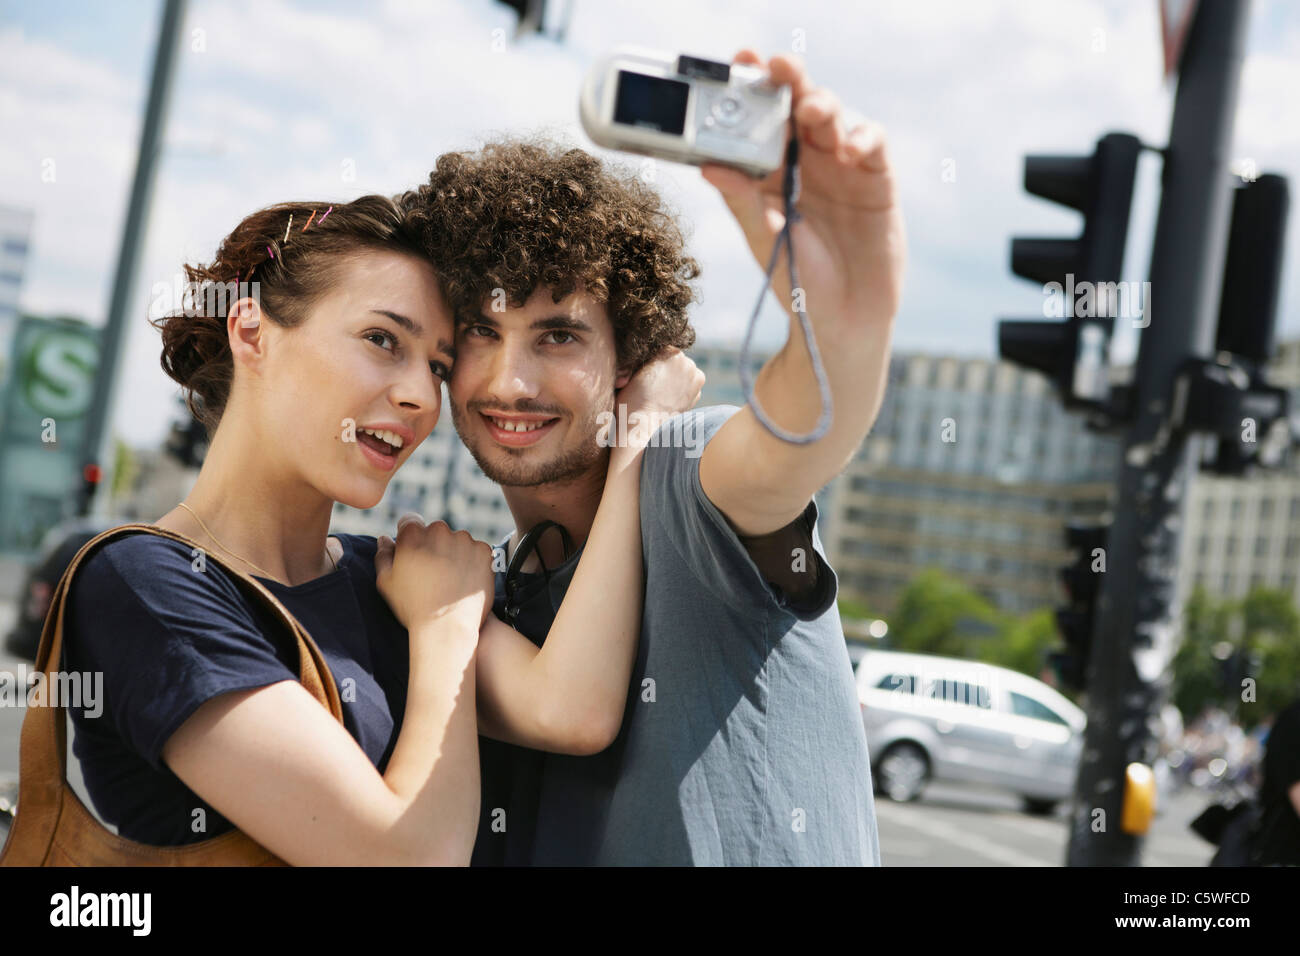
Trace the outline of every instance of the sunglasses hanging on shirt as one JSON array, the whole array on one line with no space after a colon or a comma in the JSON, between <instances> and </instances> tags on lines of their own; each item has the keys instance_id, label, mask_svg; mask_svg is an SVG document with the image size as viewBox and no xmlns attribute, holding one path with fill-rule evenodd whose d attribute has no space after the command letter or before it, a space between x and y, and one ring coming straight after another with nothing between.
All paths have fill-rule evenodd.
<instances>
[{"instance_id":1,"label":"sunglasses hanging on shirt","mask_svg":"<svg viewBox=\"0 0 1300 956\"><path fill-rule=\"evenodd\" d=\"M560 524L551 520L544 520L533 527L522 538L508 564L504 586L506 600L504 611L512 626L521 611L521 602L517 600L521 582L521 569L530 554L537 549L541 537L548 529L555 528L560 532L565 562L569 559L574 550L571 534ZM537 554L545 581L549 584L550 572L538 550Z\"/></svg>"}]
</instances>

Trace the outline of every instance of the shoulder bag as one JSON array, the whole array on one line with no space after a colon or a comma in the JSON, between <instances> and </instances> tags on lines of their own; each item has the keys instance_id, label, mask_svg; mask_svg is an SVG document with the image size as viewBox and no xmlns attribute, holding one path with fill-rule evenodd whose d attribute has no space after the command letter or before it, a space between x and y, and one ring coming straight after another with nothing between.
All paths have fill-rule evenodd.
<instances>
[{"instance_id":1,"label":"shoulder bag","mask_svg":"<svg viewBox=\"0 0 1300 956\"><path fill-rule=\"evenodd\" d=\"M15 820L0 858L0 866L282 866L287 864L238 829L195 843L177 846L155 846L139 843L114 834L94 817L67 783L66 708L61 700L58 706L29 706L21 731L19 789ZM152 524L127 524L102 533L85 544L69 564L52 596L34 666L45 673L48 686L60 666L65 610L72 577L89 555L110 541L131 534L148 533L166 537L205 552L205 560L215 563L231 576L247 600L270 611L297 644L300 682L342 724L341 704L333 678L316 644L283 604L264 585L213 556L186 537Z\"/></svg>"}]
</instances>

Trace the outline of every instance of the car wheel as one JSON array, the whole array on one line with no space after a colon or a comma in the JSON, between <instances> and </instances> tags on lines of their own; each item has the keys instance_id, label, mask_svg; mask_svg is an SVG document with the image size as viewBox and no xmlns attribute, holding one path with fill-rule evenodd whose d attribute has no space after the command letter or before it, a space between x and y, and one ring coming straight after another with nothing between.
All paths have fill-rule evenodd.
<instances>
[{"instance_id":1,"label":"car wheel","mask_svg":"<svg viewBox=\"0 0 1300 956\"><path fill-rule=\"evenodd\" d=\"M881 792L896 802L910 802L918 798L929 775L929 760L924 751L917 745L905 742L891 745L880 759L876 774Z\"/></svg>"},{"instance_id":2,"label":"car wheel","mask_svg":"<svg viewBox=\"0 0 1300 956\"><path fill-rule=\"evenodd\" d=\"M1022 798L1025 812L1032 815L1041 816L1049 816L1054 814L1059 802L1055 800L1034 798L1026 796Z\"/></svg>"}]
</instances>

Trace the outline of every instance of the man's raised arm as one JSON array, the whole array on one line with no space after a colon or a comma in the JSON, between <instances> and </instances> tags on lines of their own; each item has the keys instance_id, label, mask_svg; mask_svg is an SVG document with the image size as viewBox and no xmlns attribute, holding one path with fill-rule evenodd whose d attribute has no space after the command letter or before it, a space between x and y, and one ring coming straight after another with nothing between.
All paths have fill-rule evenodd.
<instances>
[{"instance_id":1,"label":"man's raised arm","mask_svg":"<svg viewBox=\"0 0 1300 956\"><path fill-rule=\"evenodd\" d=\"M786 526L804 511L811 496L846 466L874 422L883 400L894 321L900 305L905 256L905 240L897 187L881 126L867 121L847 130L840 104L831 91L813 86L800 60L780 54L765 64L773 82L792 86L792 111L800 133L798 220L792 228L804 310L811 321L832 396L834 415L829 432L817 442L798 446L770 435L748 406L728 420L707 445L700 462L700 478L704 492L742 535L761 535ZM772 287L792 321L788 343L763 367L755 381L755 396L769 418L786 430L805 433L812 429L820 414L819 389L796 317L796 299L782 254ZM705 166L704 178L718 188L739 224L759 264L765 267L784 221L781 187L783 168L760 181L722 166ZM743 50L735 62L765 65L753 51Z\"/></svg>"}]
</instances>

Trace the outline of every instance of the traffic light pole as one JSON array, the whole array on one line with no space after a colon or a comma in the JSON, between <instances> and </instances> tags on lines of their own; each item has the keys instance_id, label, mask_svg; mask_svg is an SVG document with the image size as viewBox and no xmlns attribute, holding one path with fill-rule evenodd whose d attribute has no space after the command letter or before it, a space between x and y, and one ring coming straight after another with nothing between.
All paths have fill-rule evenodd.
<instances>
[{"instance_id":1,"label":"traffic light pole","mask_svg":"<svg viewBox=\"0 0 1300 956\"><path fill-rule=\"evenodd\" d=\"M1170 663L1178 633L1177 558L1187 491L1197 469L1196 445L1188 441L1186 431L1169 427L1179 369L1186 360L1212 356L1231 201L1228 159L1248 18L1249 0L1217 0L1199 3L1183 54L1164 169L1151 266L1151 295L1133 383L1132 425L1126 437L1087 674L1087 726L1071 818L1067 866L1140 866L1141 837L1121 827L1127 768L1132 762L1151 766L1155 757L1154 719L1165 698Z\"/></svg>"},{"instance_id":2,"label":"traffic light pole","mask_svg":"<svg viewBox=\"0 0 1300 956\"><path fill-rule=\"evenodd\" d=\"M131 289L141 253L153 189L157 160L162 147L163 125L170 94L179 37L186 6L185 0L164 0L158 39L136 165L113 285L108 316L102 332L100 354L93 395L89 410L84 454L86 467L104 464L106 472L113 456L107 452L109 440L108 434ZM75 507L78 514L87 514L93 506L93 489L86 489Z\"/></svg>"}]
</instances>

